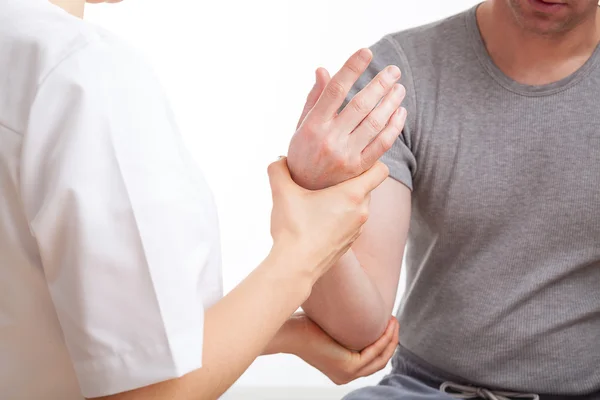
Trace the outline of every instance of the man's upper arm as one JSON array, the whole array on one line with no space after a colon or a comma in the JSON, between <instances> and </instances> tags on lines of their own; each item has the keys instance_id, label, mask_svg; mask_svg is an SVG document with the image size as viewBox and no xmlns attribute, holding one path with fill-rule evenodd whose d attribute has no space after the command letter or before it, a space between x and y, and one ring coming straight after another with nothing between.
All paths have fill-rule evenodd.
<instances>
[{"instance_id":1,"label":"man's upper arm","mask_svg":"<svg viewBox=\"0 0 600 400\"><path fill-rule=\"evenodd\" d=\"M411 204L411 191L407 186L392 178L388 178L380 187L373 191L370 206L370 215L361 235L353 246L353 252L363 268L377 287L385 304L388 314L392 313L397 291L404 252L410 222Z\"/></svg>"}]
</instances>

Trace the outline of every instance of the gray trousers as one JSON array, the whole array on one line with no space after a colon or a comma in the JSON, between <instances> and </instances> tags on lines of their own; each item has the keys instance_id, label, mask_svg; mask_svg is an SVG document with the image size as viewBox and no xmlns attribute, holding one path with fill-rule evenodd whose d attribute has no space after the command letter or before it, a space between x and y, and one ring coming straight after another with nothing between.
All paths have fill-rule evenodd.
<instances>
[{"instance_id":1,"label":"gray trousers","mask_svg":"<svg viewBox=\"0 0 600 400\"><path fill-rule=\"evenodd\" d=\"M415 379L404 375L392 373L383 379L378 386L370 387L366 387L353 392L346 396L343 400L437 400L455 400L454 398Z\"/></svg>"},{"instance_id":2,"label":"gray trousers","mask_svg":"<svg viewBox=\"0 0 600 400\"><path fill-rule=\"evenodd\" d=\"M451 395L440 391L440 387L448 380L472 389L463 391L452 391L462 394L464 398L491 400L500 392L481 391L477 392L476 388L459 378L450 376L444 376L438 371L432 372L433 368L429 368L415 356L400 346L392 361L393 371L383 379L377 386L362 388L347 395L343 400L456 400ZM539 395L539 400L600 400L600 391L598 393L582 396ZM520 397L524 399L532 399L535 397ZM504 396L511 399L515 396Z\"/></svg>"}]
</instances>

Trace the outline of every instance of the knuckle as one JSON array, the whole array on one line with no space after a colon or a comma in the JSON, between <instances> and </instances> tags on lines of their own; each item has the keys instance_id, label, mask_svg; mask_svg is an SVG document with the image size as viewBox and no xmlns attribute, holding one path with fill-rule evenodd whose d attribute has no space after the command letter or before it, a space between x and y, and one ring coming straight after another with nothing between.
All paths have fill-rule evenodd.
<instances>
[{"instance_id":1,"label":"knuckle","mask_svg":"<svg viewBox=\"0 0 600 400\"><path fill-rule=\"evenodd\" d=\"M374 82L378 90L378 91L385 92L390 88L390 80L383 76L379 76Z\"/></svg>"},{"instance_id":2,"label":"knuckle","mask_svg":"<svg viewBox=\"0 0 600 400\"><path fill-rule=\"evenodd\" d=\"M368 108L367 102L364 96L360 95L356 95L351 102L353 111L360 114L370 111L369 106Z\"/></svg>"},{"instance_id":3,"label":"knuckle","mask_svg":"<svg viewBox=\"0 0 600 400\"><path fill-rule=\"evenodd\" d=\"M322 130L320 125L315 123L311 121L310 121L305 124L305 128L303 130L305 135L309 137L309 138L313 138L319 136Z\"/></svg>"},{"instance_id":4,"label":"knuckle","mask_svg":"<svg viewBox=\"0 0 600 400\"><path fill-rule=\"evenodd\" d=\"M348 163L346 158L343 152L339 150L337 143L333 140L329 139L323 141L321 149L321 154L324 159L326 159L331 169L338 171L342 171L347 169Z\"/></svg>"},{"instance_id":5,"label":"knuckle","mask_svg":"<svg viewBox=\"0 0 600 400\"><path fill-rule=\"evenodd\" d=\"M334 170L337 171L343 171L347 169L347 162L345 158L341 153L337 152L333 154L332 161L332 165Z\"/></svg>"},{"instance_id":6,"label":"knuckle","mask_svg":"<svg viewBox=\"0 0 600 400\"><path fill-rule=\"evenodd\" d=\"M345 93L345 89L343 85L338 81L336 80L332 80L327 86L325 90L328 96L332 98L339 98L344 97Z\"/></svg>"},{"instance_id":7,"label":"knuckle","mask_svg":"<svg viewBox=\"0 0 600 400\"><path fill-rule=\"evenodd\" d=\"M321 149L323 154L329 158L338 158L338 154L337 147L335 141L331 138L325 138L321 143Z\"/></svg>"},{"instance_id":8,"label":"knuckle","mask_svg":"<svg viewBox=\"0 0 600 400\"><path fill-rule=\"evenodd\" d=\"M362 73L362 68L367 61L359 56L356 57L351 59L347 62L346 67L350 72L357 75Z\"/></svg>"},{"instance_id":9,"label":"knuckle","mask_svg":"<svg viewBox=\"0 0 600 400\"><path fill-rule=\"evenodd\" d=\"M370 131L377 133L382 131L385 127L385 125L377 118L373 116L369 116L366 120L367 126Z\"/></svg>"},{"instance_id":10,"label":"knuckle","mask_svg":"<svg viewBox=\"0 0 600 400\"><path fill-rule=\"evenodd\" d=\"M390 135L384 135L379 139L382 149L386 151L392 148L397 138L396 136Z\"/></svg>"},{"instance_id":11,"label":"knuckle","mask_svg":"<svg viewBox=\"0 0 600 400\"><path fill-rule=\"evenodd\" d=\"M358 214L359 216L359 221L361 225L365 224L367 221L369 217L369 211L367 207L365 207L361 209Z\"/></svg>"},{"instance_id":12,"label":"knuckle","mask_svg":"<svg viewBox=\"0 0 600 400\"><path fill-rule=\"evenodd\" d=\"M358 176L366 170L362 168L362 157L363 159L362 153L358 153L353 155L349 161L349 165L352 171L350 171L354 173Z\"/></svg>"},{"instance_id":13,"label":"knuckle","mask_svg":"<svg viewBox=\"0 0 600 400\"><path fill-rule=\"evenodd\" d=\"M360 217L362 210L361 208L357 209L363 202L364 198L363 194L358 190L351 190L347 195L348 200L355 210L358 216Z\"/></svg>"}]
</instances>

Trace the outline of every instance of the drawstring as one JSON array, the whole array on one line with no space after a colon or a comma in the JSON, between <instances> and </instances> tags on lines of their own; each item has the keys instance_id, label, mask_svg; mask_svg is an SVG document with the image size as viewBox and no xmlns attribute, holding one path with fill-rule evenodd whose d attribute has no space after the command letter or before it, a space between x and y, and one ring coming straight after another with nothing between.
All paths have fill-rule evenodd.
<instances>
[{"instance_id":1,"label":"drawstring","mask_svg":"<svg viewBox=\"0 0 600 400\"><path fill-rule=\"evenodd\" d=\"M529 394L509 392L492 391L488 389L462 385L450 382L444 382L440 387L440 391L453 397L459 399L472 399L495 400L527 399L534 400L539 400L539 396L536 394Z\"/></svg>"}]
</instances>

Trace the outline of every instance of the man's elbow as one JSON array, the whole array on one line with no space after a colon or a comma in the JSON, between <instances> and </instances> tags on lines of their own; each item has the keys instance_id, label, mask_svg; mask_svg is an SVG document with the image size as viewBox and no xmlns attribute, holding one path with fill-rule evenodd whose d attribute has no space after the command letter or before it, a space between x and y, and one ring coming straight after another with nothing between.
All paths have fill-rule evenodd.
<instances>
[{"instance_id":1,"label":"man's elbow","mask_svg":"<svg viewBox=\"0 0 600 400\"><path fill-rule=\"evenodd\" d=\"M384 334L390 319L386 317L384 318L369 318L369 321L364 320L358 323L353 324L352 328L343 330L335 339L342 345L350 350L361 351L370 345L374 343Z\"/></svg>"}]
</instances>

